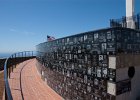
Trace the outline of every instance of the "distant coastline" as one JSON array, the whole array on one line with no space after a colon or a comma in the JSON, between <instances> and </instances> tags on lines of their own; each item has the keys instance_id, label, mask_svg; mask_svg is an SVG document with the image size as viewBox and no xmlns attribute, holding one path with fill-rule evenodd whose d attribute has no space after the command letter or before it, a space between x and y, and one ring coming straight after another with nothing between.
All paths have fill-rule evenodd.
<instances>
[{"instance_id":1,"label":"distant coastline","mask_svg":"<svg viewBox=\"0 0 140 100\"><path fill-rule=\"evenodd\" d=\"M0 60L2 58L6 58L10 56L12 54L10 53L0 53Z\"/></svg>"}]
</instances>

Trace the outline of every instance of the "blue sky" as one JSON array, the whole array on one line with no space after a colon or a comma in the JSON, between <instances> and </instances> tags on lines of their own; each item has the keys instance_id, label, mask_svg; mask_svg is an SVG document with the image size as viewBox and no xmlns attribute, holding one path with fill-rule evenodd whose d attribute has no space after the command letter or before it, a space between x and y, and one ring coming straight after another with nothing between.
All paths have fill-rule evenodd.
<instances>
[{"instance_id":1,"label":"blue sky","mask_svg":"<svg viewBox=\"0 0 140 100\"><path fill-rule=\"evenodd\" d=\"M35 46L40 43L46 41L47 34L56 37L54 38L58 38L75 34L87 31L89 31L97 29L109 27L109 19L114 18L119 18L123 16L125 16L125 0L0 0L0 53L15 52L29 50L35 50ZM135 13L139 13L140 11L140 0L135 0Z\"/></svg>"}]
</instances>

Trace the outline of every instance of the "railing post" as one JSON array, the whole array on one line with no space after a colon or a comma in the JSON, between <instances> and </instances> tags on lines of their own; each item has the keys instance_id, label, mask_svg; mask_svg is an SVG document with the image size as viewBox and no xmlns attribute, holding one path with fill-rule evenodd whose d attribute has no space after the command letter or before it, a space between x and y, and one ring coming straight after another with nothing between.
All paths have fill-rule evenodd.
<instances>
[{"instance_id":1,"label":"railing post","mask_svg":"<svg viewBox=\"0 0 140 100\"><path fill-rule=\"evenodd\" d=\"M32 58L33 56L33 50L32 52Z\"/></svg>"},{"instance_id":2,"label":"railing post","mask_svg":"<svg viewBox=\"0 0 140 100\"><path fill-rule=\"evenodd\" d=\"M25 52L25 58L26 56L26 50Z\"/></svg>"},{"instance_id":3,"label":"railing post","mask_svg":"<svg viewBox=\"0 0 140 100\"><path fill-rule=\"evenodd\" d=\"M16 67L16 53L15 55L15 69Z\"/></svg>"},{"instance_id":4,"label":"railing post","mask_svg":"<svg viewBox=\"0 0 140 100\"><path fill-rule=\"evenodd\" d=\"M8 73L9 71L8 75L10 79L10 74L11 70L10 61L12 59L10 59L7 64L8 64L8 67L9 70Z\"/></svg>"},{"instance_id":5,"label":"railing post","mask_svg":"<svg viewBox=\"0 0 140 100\"><path fill-rule=\"evenodd\" d=\"M13 72L14 62L13 64L13 54L11 58L12 58L11 61L12 59L12 66L11 64L12 68L12 72Z\"/></svg>"},{"instance_id":6,"label":"railing post","mask_svg":"<svg viewBox=\"0 0 140 100\"><path fill-rule=\"evenodd\" d=\"M26 50L25 52L25 61L26 59Z\"/></svg>"},{"instance_id":7,"label":"railing post","mask_svg":"<svg viewBox=\"0 0 140 100\"><path fill-rule=\"evenodd\" d=\"M140 25L139 27L140 23L140 15L138 13L137 18L137 29L140 29Z\"/></svg>"},{"instance_id":8,"label":"railing post","mask_svg":"<svg viewBox=\"0 0 140 100\"><path fill-rule=\"evenodd\" d=\"M4 89L5 93L5 100L7 100L7 96L6 87L5 85L5 91Z\"/></svg>"}]
</instances>

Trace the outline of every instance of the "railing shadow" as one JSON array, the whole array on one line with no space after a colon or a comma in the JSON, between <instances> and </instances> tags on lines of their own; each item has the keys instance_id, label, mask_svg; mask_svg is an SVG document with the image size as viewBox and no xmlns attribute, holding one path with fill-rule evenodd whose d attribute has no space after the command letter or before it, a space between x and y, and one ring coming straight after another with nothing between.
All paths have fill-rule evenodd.
<instances>
[{"instance_id":1,"label":"railing shadow","mask_svg":"<svg viewBox=\"0 0 140 100\"><path fill-rule=\"evenodd\" d=\"M13 69L16 68L16 65L22 62L36 57L35 54L35 52L31 51L23 51L25 52L20 52L12 54L9 58L6 59L4 66L4 74L5 88L5 94L4 99L7 100L13 100L13 99L10 88L8 79L10 79L10 73L13 72Z\"/></svg>"}]
</instances>

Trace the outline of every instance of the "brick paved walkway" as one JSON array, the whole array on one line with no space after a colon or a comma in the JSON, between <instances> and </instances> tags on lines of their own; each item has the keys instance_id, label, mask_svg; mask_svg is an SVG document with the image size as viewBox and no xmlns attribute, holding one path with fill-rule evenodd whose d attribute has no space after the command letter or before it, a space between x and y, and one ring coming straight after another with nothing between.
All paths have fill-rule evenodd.
<instances>
[{"instance_id":1,"label":"brick paved walkway","mask_svg":"<svg viewBox=\"0 0 140 100\"><path fill-rule=\"evenodd\" d=\"M35 66L36 66L36 59L31 59L33 60L29 60L24 62L20 64L14 69L13 73L11 73L11 78L9 80L11 90L12 94L14 100L22 100L21 91L24 93L23 94L24 100L62 100L64 99L60 96L45 83L41 78ZM21 73L21 86L20 84L20 72ZM22 88L22 90L21 90L20 85Z\"/></svg>"}]
</instances>

